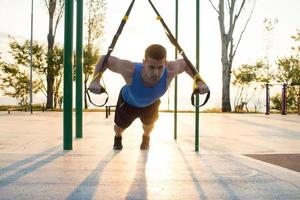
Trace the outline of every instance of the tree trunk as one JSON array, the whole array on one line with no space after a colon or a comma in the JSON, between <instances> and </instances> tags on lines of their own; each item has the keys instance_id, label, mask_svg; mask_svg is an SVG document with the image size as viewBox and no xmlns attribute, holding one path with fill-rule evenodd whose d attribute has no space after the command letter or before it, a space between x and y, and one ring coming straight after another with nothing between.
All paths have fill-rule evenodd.
<instances>
[{"instance_id":1,"label":"tree trunk","mask_svg":"<svg viewBox=\"0 0 300 200\"><path fill-rule=\"evenodd\" d=\"M52 109L53 107L53 91L54 79L52 61L51 63L53 52L54 43L53 26L53 21L56 4L56 1L50 0L49 7L49 28L47 37L48 43L48 52L47 57L48 55L47 78L47 99L46 108Z\"/></svg>"},{"instance_id":2,"label":"tree trunk","mask_svg":"<svg viewBox=\"0 0 300 200\"><path fill-rule=\"evenodd\" d=\"M59 104L59 97L60 99L59 90L62 79L60 75L55 81L54 85L54 89L53 94L54 92L54 97L53 97L54 99L54 103L53 101L54 105L53 108L57 108L57 107Z\"/></svg>"},{"instance_id":3,"label":"tree trunk","mask_svg":"<svg viewBox=\"0 0 300 200\"><path fill-rule=\"evenodd\" d=\"M222 112L231 112L230 97L230 76L231 66L229 61L228 54L230 38L231 35L227 34L225 28L225 23L224 4L224 0L220 0L219 3L219 23L221 40L222 44L221 43L222 49L221 55L222 69Z\"/></svg>"},{"instance_id":4,"label":"tree trunk","mask_svg":"<svg viewBox=\"0 0 300 200\"><path fill-rule=\"evenodd\" d=\"M48 65L47 76L47 101L46 108L48 108L52 109L53 107L53 93L54 77L52 73L51 75L51 70L49 70L49 66Z\"/></svg>"},{"instance_id":5,"label":"tree trunk","mask_svg":"<svg viewBox=\"0 0 300 200\"><path fill-rule=\"evenodd\" d=\"M222 55L221 59L222 65L222 112L231 112L230 93L230 88L231 70L231 66L227 56L228 52L226 47L228 47L228 42L227 40L223 38L222 43Z\"/></svg>"},{"instance_id":6,"label":"tree trunk","mask_svg":"<svg viewBox=\"0 0 300 200\"><path fill-rule=\"evenodd\" d=\"M253 8L250 15L248 19L245 24L244 28L241 32L236 44L233 43L234 39L233 34L237 20L241 13L245 4L246 0L239 1L235 0L227 1L219 0L218 8L213 5L212 0L209 0L211 4L215 10L218 14L219 25L220 31L222 50L221 54L222 70L222 112L231 112L230 93L230 87L231 73L232 65L236 51L238 47L243 34L251 17ZM239 7L237 10L236 3L241 2ZM229 12L226 18L225 16L225 11ZM227 5L224 4L227 3Z\"/></svg>"},{"instance_id":7,"label":"tree trunk","mask_svg":"<svg viewBox=\"0 0 300 200\"><path fill-rule=\"evenodd\" d=\"M226 70L224 71L223 69L222 82L223 80L222 93L222 112L231 112L230 93L230 78L231 76L230 71Z\"/></svg>"}]
</instances>

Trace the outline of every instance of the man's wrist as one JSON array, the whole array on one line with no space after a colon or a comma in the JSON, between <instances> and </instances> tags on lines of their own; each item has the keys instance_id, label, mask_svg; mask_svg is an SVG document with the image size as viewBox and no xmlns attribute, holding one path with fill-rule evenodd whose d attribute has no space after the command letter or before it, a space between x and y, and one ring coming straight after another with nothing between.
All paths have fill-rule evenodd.
<instances>
[{"instance_id":1,"label":"man's wrist","mask_svg":"<svg viewBox=\"0 0 300 200\"><path fill-rule=\"evenodd\" d=\"M196 89L199 82L205 84L206 84L201 77L199 73L197 73L196 75L195 73L194 80L193 89Z\"/></svg>"},{"instance_id":2,"label":"man's wrist","mask_svg":"<svg viewBox=\"0 0 300 200\"><path fill-rule=\"evenodd\" d=\"M93 81L100 81L101 77L102 79L103 72L97 72L99 73L95 74L92 80Z\"/></svg>"}]
</instances>

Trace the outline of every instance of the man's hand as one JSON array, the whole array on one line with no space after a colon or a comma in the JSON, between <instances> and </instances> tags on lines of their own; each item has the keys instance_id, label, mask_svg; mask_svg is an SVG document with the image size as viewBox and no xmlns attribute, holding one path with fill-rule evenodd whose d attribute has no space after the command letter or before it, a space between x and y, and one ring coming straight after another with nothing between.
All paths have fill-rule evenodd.
<instances>
[{"instance_id":1,"label":"man's hand","mask_svg":"<svg viewBox=\"0 0 300 200\"><path fill-rule=\"evenodd\" d=\"M103 86L101 85L99 81L95 81L95 80L91 82L88 88L92 93L96 94L100 94L104 92L105 90Z\"/></svg>"},{"instance_id":2,"label":"man's hand","mask_svg":"<svg viewBox=\"0 0 300 200\"><path fill-rule=\"evenodd\" d=\"M198 80L197 85L194 89L195 92L196 90L196 93L204 94L209 92L209 88L208 87L204 82L200 81L199 82Z\"/></svg>"}]
</instances>

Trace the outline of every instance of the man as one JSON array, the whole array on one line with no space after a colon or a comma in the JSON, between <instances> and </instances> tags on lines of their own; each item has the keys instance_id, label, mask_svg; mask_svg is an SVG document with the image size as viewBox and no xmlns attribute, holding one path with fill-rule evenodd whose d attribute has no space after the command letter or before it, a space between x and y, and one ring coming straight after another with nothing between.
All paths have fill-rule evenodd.
<instances>
[{"instance_id":1,"label":"man","mask_svg":"<svg viewBox=\"0 0 300 200\"><path fill-rule=\"evenodd\" d=\"M115 121L114 129L115 133L113 149L120 150L123 148L122 143L122 134L126 128L128 128L136 118L140 118L144 131L141 144L140 149L145 150L149 149L150 133L153 130L155 122L158 118L158 113L160 102L160 97L163 96L174 77L184 71L194 78L192 71L183 59L168 62L166 59L167 54L165 49L162 45L154 44L148 47L145 51L145 55L143 63L134 63L130 61L111 56L107 60L106 65L102 67L105 55L101 57L95 68L94 74L94 78L89 87L91 92L99 94L102 88L100 81L101 76L106 69L107 68L114 72L121 74L127 84L121 89L116 107L114 123ZM195 86L201 94L207 93L209 90L206 84L200 79Z\"/></svg>"}]
</instances>

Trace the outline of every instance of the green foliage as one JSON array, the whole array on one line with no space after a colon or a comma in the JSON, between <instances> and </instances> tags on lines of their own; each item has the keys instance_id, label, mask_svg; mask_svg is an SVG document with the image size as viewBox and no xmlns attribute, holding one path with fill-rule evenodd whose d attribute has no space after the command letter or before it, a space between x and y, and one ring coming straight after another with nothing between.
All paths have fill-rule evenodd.
<instances>
[{"instance_id":1,"label":"green foliage","mask_svg":"<svg viewBox=\"0 0 300 200\"><path fill-rule=\"evenodd\" d=\"M48 65L51 65L51 73L55 76L57 76L61 74L63 67L63 52L62 48L57 47L59 46L54 46L53 51L52 51L48 54L47 61ZM45 67L45 70L42 72L45 73L47 72Z\"/></svg>"},{"instance_id":2,"label":"green foliage","mask_svg":"<svg viewBox=\"0 0 300 200\"><path fill-rule=\"evenodd\" d=\"M248 104L253 98L255 107L255 111L257 111L261 103L259 99L261 93L264 88L264 84L259 84L259 85L256 83L269 81L273 77L267 75L269 74L265 72L268 71L268 65L261 61L260 61L253 65L245 64L240 66L237 70L233 70L234 79L233 83L237 88L237 93L234 102L234 106L236 107L242 103L247 104Z\"/></svg>"},{"instance_id":3,"label":"green foliage","mask_svg":"<svg viewBox=\"0 0 300 200\"><path fill-rule=\"evenodd\" d=\"M28 106L27 108L27 106L23 106L9 105L0 105L0 111L6 111L10 110L11 111L27 111ZM45 109L45 105L43 104L32 104L32 110L37 111L44 111Z\"/></svg>"},{"instance_id":4,"label":"green foliage","mask_svg":"<svg viewBox=\"0 0 300 200\"><path fill-rule=\"evenodd\" d=\"M86 2L87 12L86 11L87 15L85 18L86 19L85 23L87 31L87 36L86 38L87 42L87 46L92 46L96 45L97 47L97 42L98 44L100 39L103 35L104 27L104 23L106 11L106 1L104 0L87 0Z\"/></svg>"},{"instance_id":5,"label":"green foliage","mask_svg":"<svg viewBox=\"0 0 300 200\"><path fill-rule=\"evenodd\" d=\"M1 71L6 75L1 75L0 77L2 82L0 84L0 88L4 93L4 95L12 97L17 99L19 104L19 105L23 106L24 105L28 105L29 83L29 79L28 74L25 70L21 70L18 65L14 64L3 63L1 66ZM33 80L33 93L37 93L41 88L41 82L37 80Z\"/></svg>"},{"instance_id":6,"label":"green foliage","mask_svg":"<svg viewBox=\"0 0 300 200\"><path fill-rule=\"evenodd\" d=\"M298 108L297 106L298 102L297 97L298 99L298 93L297 88L293 87L288 87L287 92L286 98L286 102L287 112L297 112ZM277 93L277 94L271 97L270 98L271 103L272 101L271 108L272 109L281 111L282 109L282 95L281 93Z\"/></svg>"},{"instance_id":7,"label":"green foliage","mask_svg":"<svg viewBox=\"0 0 300 200\"><path fill-rule=\"evenodd\" d=\"M297 31L296 35L291 36L291 37L295 42L296 44L297 45L291 48L299 54L300 52L300 43L299 45L300 41L300 31L298 28Z\"/></svg>"},{"instance_id":8,"label":"green foliage","mask_svg":"<svg viewBox=\"0 0 300 200\"><path fill-rule=\"evenodd\" d=\"M276 74L275 75L277 79L277 82L281 82L294 85L299 85L300 81L300 62L299 57L293 56L289 56L291 57L286 57L284 58L278 59L277 63L278 69ZM287 92L286 98L287 104L287 108L290 112L294 112L297 110L298 100L298 95L299 95L297 90L296 87L288 87ZM277 94L269 99L271 100L271 101L273 105L273 109L280 110L282 105L281 106L282 101L281 94Z\"/></svg>"},{"instance_id":9,"label":"green foliage","mask_svg":"<svg viewBox=\"0 0 300 200\"><path fill-rule=\"evenodd\" d=\"M28 73L30 64L30 49L28 40L22 44L18 43L15 39L11 38L11 40L9 44L10 48L9 52L14 59L14 63L8 63L1 61L0 69L2 72L0 76L1 81L0 86L4 94L4 95L12 97L17 99L19 104L23 106L28 104L29 84L29 77ZM33 49L32 47L33 55L32 66L35 71L43 67L45 63L44 60L44 51L41 45L37 44L38 43L33 43ZM34 94L40 91L42 87L42 82L39 80L33 80L32 84L33 92Z\"/></svg>"},{"instance_id":10,"label":"green foliage","mask_svg":"<svg viewBox=\"0 0 300 200\"><path fill-rule=\"evenodd\" d=\"M234 77L235 75L235 80L233 82L234 85L242 87L245 86L249 85L249 83L253 82L256 78L255 70L255 66L251 66L251 65L244 64L236 70L233 71Z\"/></svg>"},{"instance_id":11,"label":"green foliage","mask_svg":"<svg viewBox=\"0 0 300 200\"><path fill-rule=\"evenodd\" d=\"M16 64L22 65L25 66L29 66L30 64L30 42L31 41L27 40L22 44L21 44L17 41L14 38L10 37L11 41L10 40L9 46L11 50L9 52L16 62ZM33 42L32 47L33 56L32 59L33 59L32 66L35 71L43 71L45 67L45 54L44 47L36 42Z\"/></svg>"},{"instance_id":12,"label":"green foliage","mask_svg":"<svg viewBox=\"0 0 300 200\"><path fill-rule=\"evenodd\" d=\"M63 49L55 45L51 54L51 58L47 61L50 62L51 62L52 70L53 70L52 72L54 76L53 92L54 96L54 108L57 108L57 106L61 107L61 100L63 95L61 91L61 83L63 79Z\"/></svg>"},{"instance_id":13,"label":"green foliage","mask_svg":"<svg viewBox=\"0 0 300 200\"><path fill-rule=\"evenodd\" d=\"M240 66L237 70L233 70L233 73L235 78L233 82L234 85L239 87L248 86L252 83L257 82L270 82L273 78L274 80L274 76L269 74L268 71L268 65L262 61L258 61L255 65L244 64Z\"/></svg>"},{"instance_id":14,"label":"green foliage","mask_svg":"<svg viewBox=\"0 0 300 200\"><path fill-rule=\"evenodd\" d=\"M10 37L10 41L9 46L10 48L9 53L13 59L13 63L8 63L0 60L0 69L2 72L0 76L1 82L0 87L3 91L4 95L12 97L17 99L20 105L28 105L29 83L30 51L30 44L28 40L21 43ZM32 49L32 58L33 80L33 93L41 92L46 95L46 88L44 83L46 79L47 64L47 57L46 52L44 46L37 43L38 42L33 42ZM53 72L56 78L55 77L54 91L56 103L58 103L58 100L62 95L60 91L60 87L62 79L63 61L63 50L55 45L52 55L51 60L53 67Z\"/></svg>"},{"instance_id":15,"label":"green foliage","mask_svg":"<svg viewBox=\"0 0 300 200\"><path fill-rule=\"evenodd\" d=\"M55 67L53 64L54 61L52 60L55 55L55 38L57 30L58 25L63 15L64 7L64 0L45 0L44 2L47 8L47 9L49 17L48 23L49 22L47 38L48 43L47 62L47 67L46 71L47 77L46 75L47 85L46 91L47 95L47 102L46 107L50 109L54 108L53 107L53 100L57 99L55 96L56 91L55 90L55 82L57 82L56 77L59 73L58 69L55 69ZM54 105L55 107L55 103L54 101Z\"/></svg>"},{"instance_id":16,"label":"green foliage","mask_svg":"<svg viewBox=\"0 0 300 200\"><path fill-rule=\"evenodd\" d=\"M280 111L282 107L282 97L280 93L277 93L277 94L271 97L270 96L270 100L272 104L271 105L271 109L277 110Z\"/></svg>"},{"instance_id":17,"label":"green foliage","mask_svg":"<svg viewBox=\"0 0 300 200\"><path fill-rule=\"evenodd\" d=\"M278 71L276 75L277 80L278 82L291 83L300 83L300 62L299 58L292 56L289 57L278 59L277 63L278 67Z\"/></svg>"},{"instance_id":18,"label":"green foliage","mask_svg":"<svg viewBox=\"0 0 300 200\"><path fill-rule=\"evenodd\" d=\"M85 90L87 89L88 81L93 72L94 67L97 62L99 58L99 50L96 48L90 48L89 46L85 46L84 48L83 55L84 60L83 61L84 82L84 86ZM86 110L88 107L86 93L84 96L84 106Z\"/></svg>"},{"instance_id":19,"label":"green foliage","mask_svg":"<svg viewBox=\"0 0 300 200\"><path fill-rule=\"evenodd\" d=\"M97 62L100 56L99 49L95 48L93 49L88 46L86 46L84 47L83 58L84 56L83 67L84 65L83 70L84 74L89 75L91 75L93 72L93 67Z\"/></svg>"},{"instance_id":20,"label":"green foliage","mask_svg":"<svg viewBox=\"0 0 300 200\"><path fill-rule=\"evenodd\" d=\"M87 16L84 18L86 19L85 24L87 32L86 39L86 44L84 48L83 55L84 59L83 61L84 81L84 85L85 91L87 88L87 83L89 79L91 74L93 73L93 69L98 60L100 55L99 44L103 35L104 27L104 23L106 11L106 1L104 0L87 0L89 1L86 1L87 12L86 10ZM85 101L84 99L85 104L84 107L86 108L88 107L87 103L86 94L85 97Z\"/></svg>"}]
</instances>

